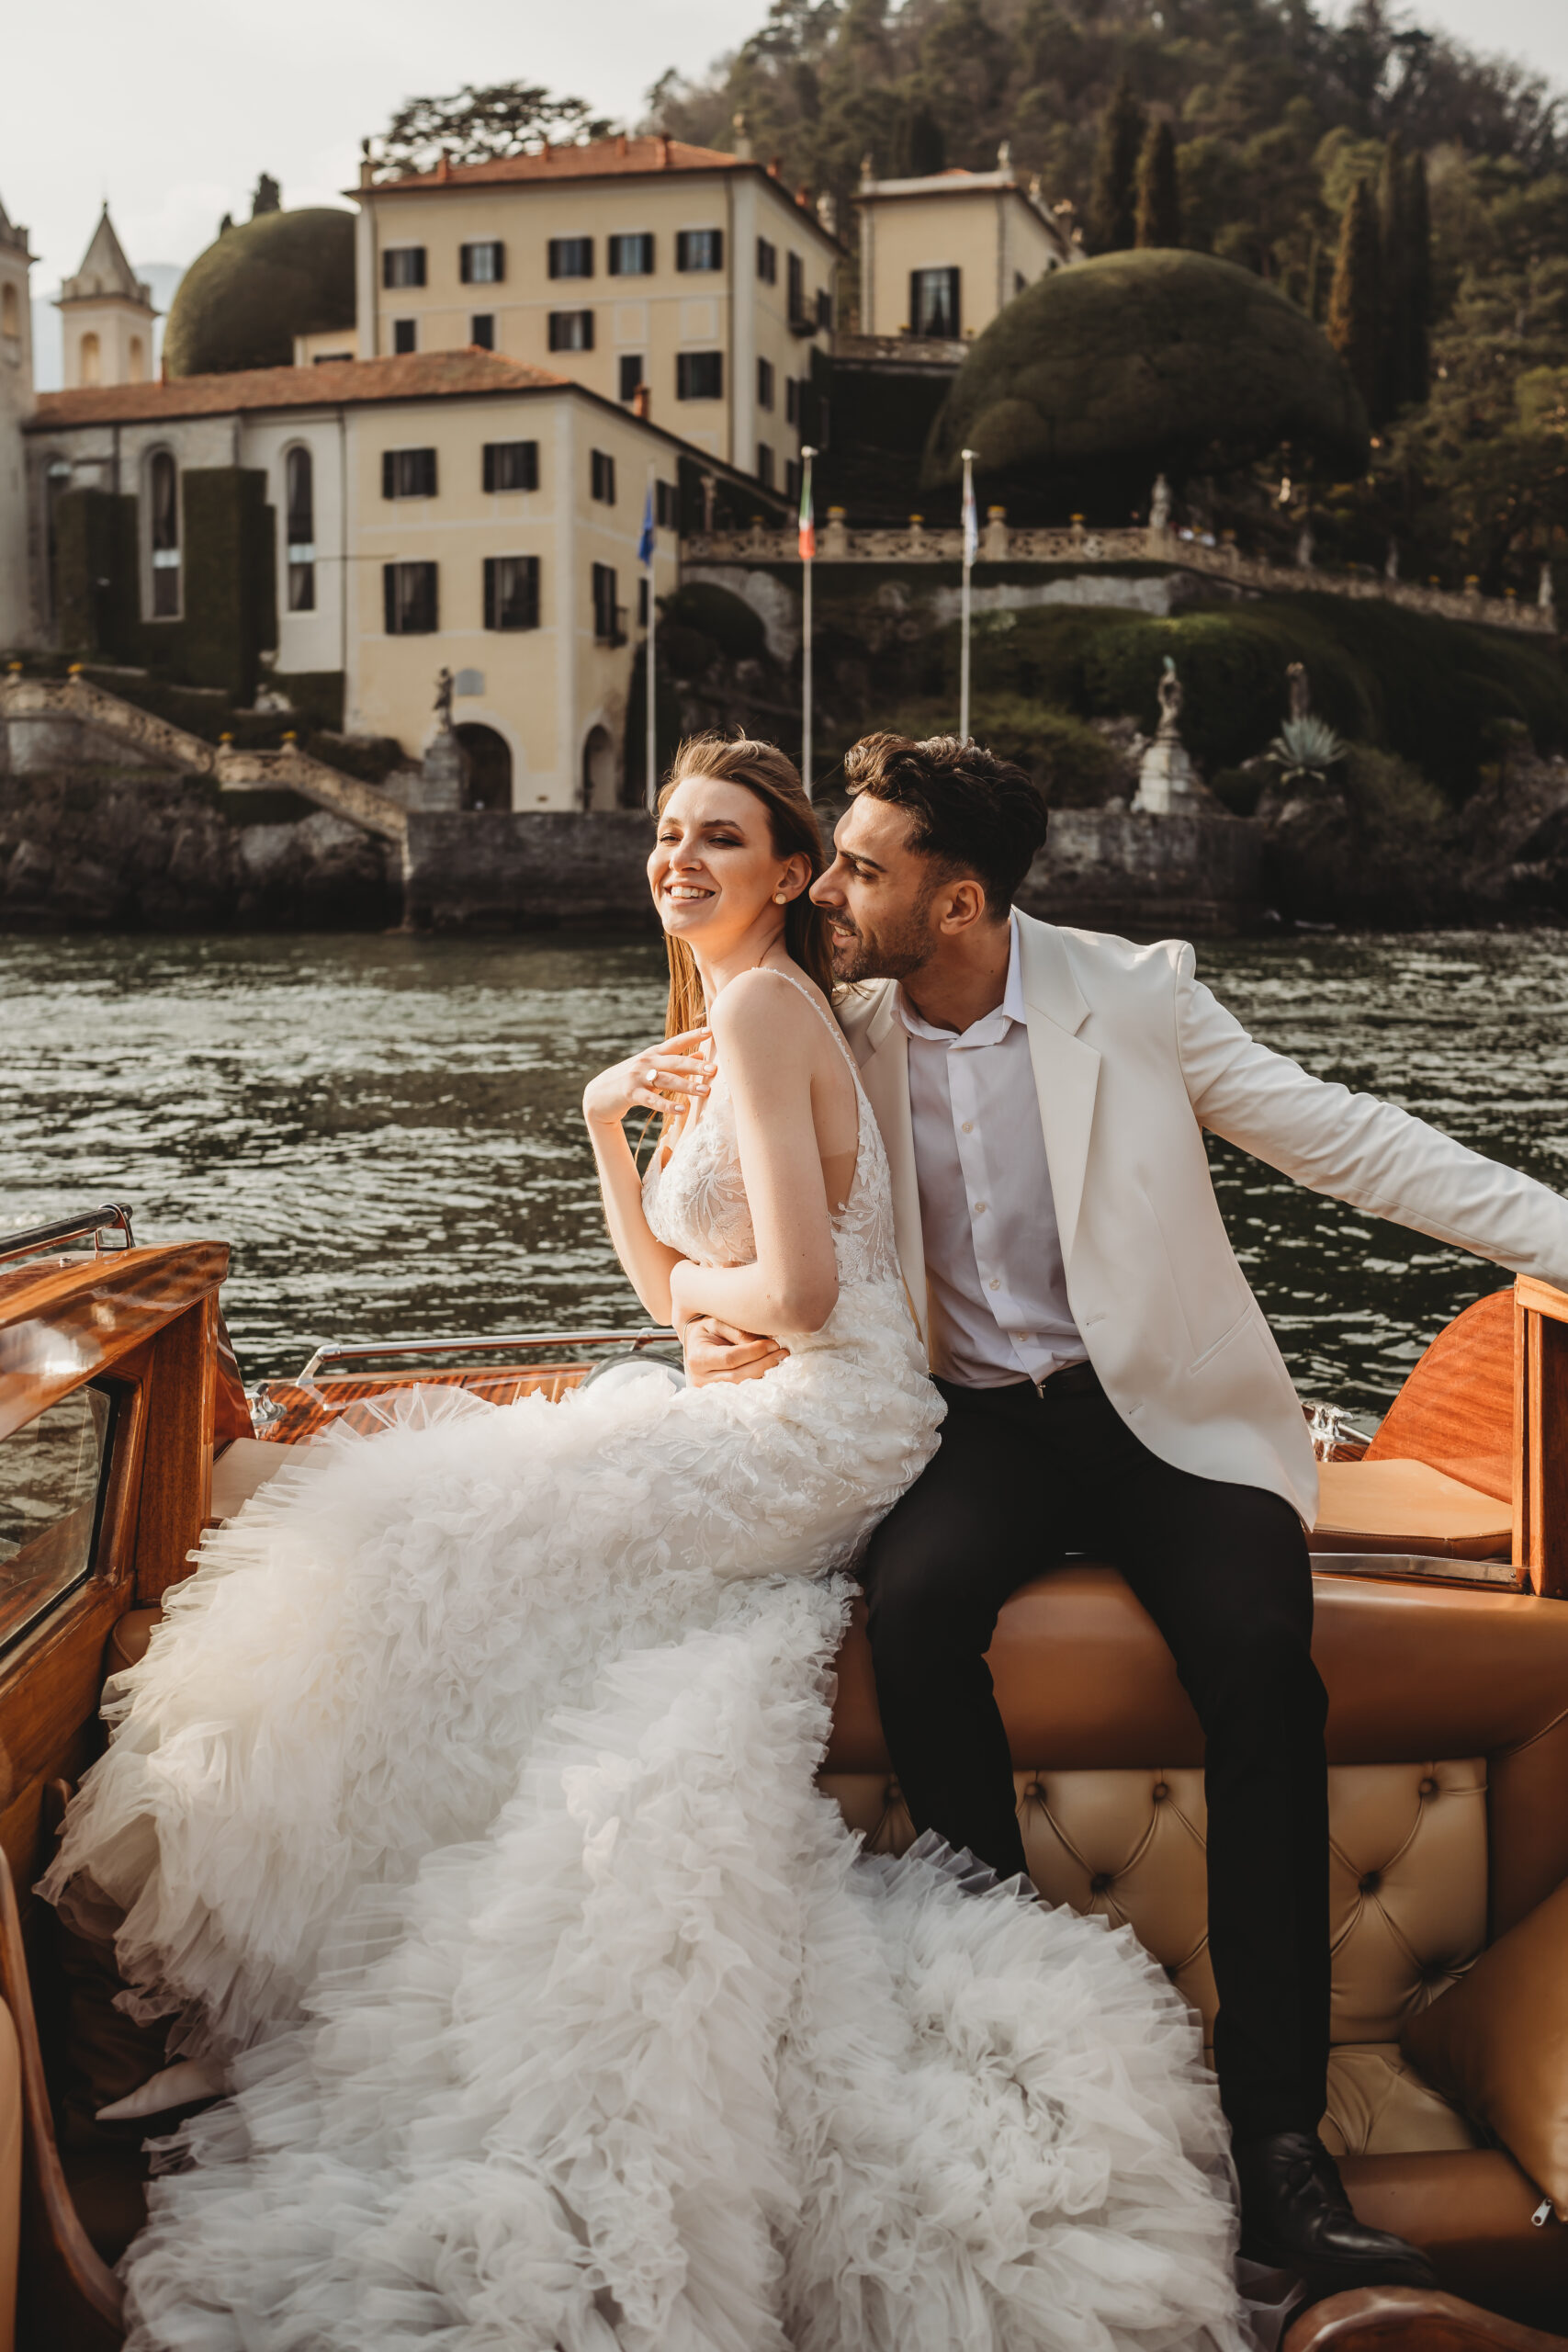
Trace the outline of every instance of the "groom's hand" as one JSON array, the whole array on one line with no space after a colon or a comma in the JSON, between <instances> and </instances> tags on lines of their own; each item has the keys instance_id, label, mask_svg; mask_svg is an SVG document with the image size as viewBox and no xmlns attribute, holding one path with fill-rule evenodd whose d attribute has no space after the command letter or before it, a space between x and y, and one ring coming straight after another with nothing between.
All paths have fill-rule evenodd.
<instances>
[{"instance_id":1,"label":"groom's hand","mask_svg":"<svg viewBox=\"0 0 1568 2352\"><path fill-rule=\"evenodd\" d=\"M738 1382L760 1377L786 1359L788 1351L769 1336L750 1334L709 1316L686 1322L682 1332L688 1378L694 1387L719 1382Z\"/></svg>"}]
</instances>

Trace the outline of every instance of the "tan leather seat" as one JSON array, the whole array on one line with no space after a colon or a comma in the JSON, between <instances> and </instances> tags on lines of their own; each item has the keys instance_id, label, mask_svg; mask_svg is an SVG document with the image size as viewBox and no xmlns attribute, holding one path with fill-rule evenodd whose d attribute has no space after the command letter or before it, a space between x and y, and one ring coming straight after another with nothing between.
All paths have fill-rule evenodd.
<instances>
[{"instance_id":1,"label":"tan leather seat","mask_svg":"<svg viewBox=\"0 0 1568 2352\"><path fill-rule=\"evenodd\" d=\"M1387 1552L1483 1559L1509 1557L1512 1540L1512 1506L1416 1459L1382 1458L1324 1462L1319 1464L1319 1511L1310 1538L1314 1552Z\"/></svg>"},{"instance_id":2,"label":"tan leather seat","mask_svg":"<svg viewBox=\"0 0 1568 2352\"><path fill-rule=\"evenodd\" d=\"M1568 2311L1568 2223L1531 2224L1540 2198L1509 2158L1488 2148L1399 2052L1400 2028L1568 1875L1568 1604L1517 1592L1386 1582L1318 1568L1314 1653L1328 1690L1334 2043L1324 2130L1365 2217L1429 2246L1444 2286L1535 2324ZM1074 1562L1022 1587L1002 1611L988 1659L1011 1747L1029 1871L1049 1899L1131 1926L1212 2030L1216 2002L1207 1948L1202 1736L1165 1643L1119 1574L1106 1567ZM883 1741L861 1612L840 1652L834 1727L821 1782L874 1851L901 1851L914 1836Z\"/></svg>"},{"instance_id":3,"label":"tan leather seat","mask_svg":"<svg viewBox=\"0 0 1568 2352\"><path fill-rule=\"evenodd\" d=\"M287 1445L242 1437L231 1442L213 1461L210 1510L214 1520L231 1519L256 1490L288 1464L294 1450Z\"/></svg>"}]
</instances>

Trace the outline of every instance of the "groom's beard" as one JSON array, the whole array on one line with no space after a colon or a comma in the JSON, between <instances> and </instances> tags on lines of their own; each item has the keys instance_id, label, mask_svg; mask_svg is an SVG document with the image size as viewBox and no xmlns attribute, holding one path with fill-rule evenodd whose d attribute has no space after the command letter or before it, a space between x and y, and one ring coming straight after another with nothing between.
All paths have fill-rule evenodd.
<instances>
[{"instance_id":1,"label":"groom's beard","mask_svg":"<svg viewBox=\"0 0 1568 2352\"><path fill-rule=\"evenodd\" d=\"M902 921L869 935L863 933L847 913L835 910L829 916L834 973L845 985L874 978L904 979L918 971L929 958L932 943L929 923L929 908L937 885L933 883Z\"/></svg>"}]
</instances>

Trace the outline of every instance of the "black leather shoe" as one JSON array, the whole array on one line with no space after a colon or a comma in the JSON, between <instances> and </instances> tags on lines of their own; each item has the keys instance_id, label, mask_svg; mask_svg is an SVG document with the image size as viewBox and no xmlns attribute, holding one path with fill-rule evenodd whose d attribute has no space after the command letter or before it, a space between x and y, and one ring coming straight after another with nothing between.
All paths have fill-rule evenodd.
<instances>
[{"instance_id":1,"label":"black leather shoe","mask_svg":"<svg viewBox=\"0 0 1568 2352\"><path fill-rule=\"evenodd\" d=\"M1437 2287L1437 2278L1425 2255L1405 2241L1362 2224L1353 2212L1334 2161L1316 2134L1288 2131L1236 2145L1233 2151L1240 2183L1243 2256L1269 2267L1293 2270L1304 2278L1314 2297L1367 2285Z\"/></svg>"}]
</instances>

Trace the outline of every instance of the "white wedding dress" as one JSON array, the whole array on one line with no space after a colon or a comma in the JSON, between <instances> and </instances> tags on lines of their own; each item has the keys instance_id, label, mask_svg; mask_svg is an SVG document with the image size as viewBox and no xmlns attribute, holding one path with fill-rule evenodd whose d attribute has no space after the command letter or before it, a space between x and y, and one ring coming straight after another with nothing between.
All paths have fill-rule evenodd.
<instances>
[{"instance_id":1,"label":"white wedding dress","mask_svg":"<svg viewBox=\"0 0 1568 2352\"><path fill-rule=\"evenodd\" d=\"M124 2259L132 2352L1242 2352L1224 2128L1192 2016L1133 1937L988 1883L931 1840L900 1861L868 1858L816 1785L856 1548L933 1452L942 1407L925 1376L894 1254L886 1161L863 1094L855 1181L835 1230L840 1295L829 1322L761 1381L675 1391L660 1374L499 1408L434 1390L378 1434L337 1430L209 1538L143 1661L112 1688L113 1745L82 1785L46 1892L100 1891L125 1917L118 1946L139 2014L176 2016L173 2046L223 2060L236 2090L169 2143L147 2225ZM645 1194L654 1229L693 1258L732 1264L753 1251L723 1073Z\"/></svg>"}]
</instances>

